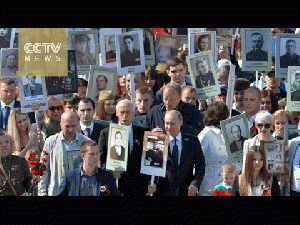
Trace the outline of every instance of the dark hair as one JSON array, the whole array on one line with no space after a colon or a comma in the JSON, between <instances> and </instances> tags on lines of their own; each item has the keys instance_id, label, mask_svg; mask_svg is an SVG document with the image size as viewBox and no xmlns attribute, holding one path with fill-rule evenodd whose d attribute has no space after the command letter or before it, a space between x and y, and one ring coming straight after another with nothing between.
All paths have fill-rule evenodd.
<instances>
[{"instance_id":1,"label":"dark hair","mask_svg":"<svg viewBox=\"0 0 300 225\"><path fill-rule=\"evenodd\" d=\"M66 96L63 100L63 102L62 100L64 106L66 106L68 104L75 106L77 106L80 100L80 97L78 95L72 94L70 94Z\"/></svg>"},{"instance_id":2,"label":"dark hair","mask_svg":"<svg viewBox=\"0 0 300 225\"><path fill-rule=\"evenodd\" d=\"M183 64L183 66L186 66L185 62L181 59L175 56L171 57L167 62L167 66L166 70L169 70L171 66L173 67L179 65L179 64Z\"/></svg>"},{"instance_id":3,"label":"dark hair","mask_svg":"<svg viewBox=\"0 0 300 225\"><path fill-rule=\"evenodd\" d=\"M276 111L279 110L279 107L277 99L275 93L270 90L265 90L267 89L263 90L260 92L261 96L261 98L264 98L269 97L271 102L272 108L270 113L272 114Z\"/></svg>"},{"instance_id":4,"label":"dark hair","mask_svg":"<svg viewBox=\"0 0 300 225\"><path fill-rule=\"evenodd\" d=\"M87 103L89 103L89 101L92 105L94 111L95 109L95 102L90 98L82 98L78 101L78 105L80 102Z\"/></svg>"},{"instance_id":5,"label":"dark hair","mask_svg":"<svg viewBox=\"0 0 300 225\"><path fill-rule=\"evenodd\" d=\"M228 108L225 103L221 102L213 102L208 108L204 116L204 125L207 126L212 126L210 125L216 126L220 126L220 121L225 120L227 119L229 115L229 111Z\"/></svg>"},{"instance_id":6,"label":"dark hair","mask_svg":"<svg viewBox=\"0 0 300 225\"><path fill-rule=\"evenodd\" d=\"M88 85L88 81L82 78L78 78L78 87L87 87Z\"/></svg>"},{"instance_id":7,"label":"dark hair","mask_svg":"<svg viewBox=\"0 0 300 225\"><path fill-rule=\"evenodd\" d=\"M16 85L16 83L14 79L10 78L0 78L0 84L3 83L7 85L11 85L12 84Z\"/></svg>"},{"instance_id":8,"label":"dark hair","mask_svg":"<svg viewBox=\"0 0 300 225\"><path fill-rule=\"evenodd\" d=\"M250 87L250 83L247 79L243 78L240 78L236 79L234 87L234 91L243 91L249 88Z\"/></svg>"},{"instance_id":9,"label":"dark hair","mask_svg":"<svg viewBox=\"0 0 300 225\"><path fill-rule=\"evenodd\" d=\"M126 39L131 39L133 42L133 37L130 35L125 35L123 38L123 42L124 44Z\"/></svg>"},{"instance_id":10,"label":"dark hair","mask_svg":"<svg viewBox=\"0 0 300 225\"><path fill-rule=\"evenodd\" d=\"M146 79L146 73L153 79L155 80L155 83L152 89L154 96L158 90L163 86L162 83L162 82L159 78L159 74L157 70L156 71L156 66L146 65L145 68L145 72L142 72L141 75L145 77L143 78Z\"/></svg>"}]
</instances>

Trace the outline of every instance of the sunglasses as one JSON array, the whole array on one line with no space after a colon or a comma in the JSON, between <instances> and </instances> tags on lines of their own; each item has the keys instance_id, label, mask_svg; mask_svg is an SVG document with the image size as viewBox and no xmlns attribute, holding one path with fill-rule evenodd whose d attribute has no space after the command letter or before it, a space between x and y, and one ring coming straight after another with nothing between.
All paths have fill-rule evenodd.
<instances>
[{"instance_id":1,"label":"sunglasses","mask_svg":"<svg viewBox=\"0 0 300 225\"><path fill-rule=\"evenodd\" d=\"M61 106L51 106L53 107L49 107L49 110L53 111L57 110L58 111L62 110L63 107Z\"/></svg>"},{"instance_id":2,"label":"sunglasses","mask_svg":"<svg viewBox=\"0 0 300 225\"><path fill-rule=\"evenodd\" d=\"M268 123L265 124L259 123L255 125L259 128L263 128L263 127L267 129L268 129L272 126L270 125L272 124Z\"/></svg>"}]
</instances>

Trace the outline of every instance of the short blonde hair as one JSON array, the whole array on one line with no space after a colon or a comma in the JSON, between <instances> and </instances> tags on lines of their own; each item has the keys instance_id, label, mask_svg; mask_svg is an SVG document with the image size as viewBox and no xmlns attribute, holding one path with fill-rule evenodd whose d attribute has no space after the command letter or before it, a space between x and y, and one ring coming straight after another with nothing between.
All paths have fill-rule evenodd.
<instances>
[{"instance_id":1,"label":"short blonde hair","mask_svg":"<svg viewBox=\"0 0 300 225\"><path fill-rule=\"evenodd\" d=\"M221 168L221 173L225 173L223 172L230 173L236 173L236 165L235 165L231 163L227 162L223 164Z\"/></svg>"}]
</instances>

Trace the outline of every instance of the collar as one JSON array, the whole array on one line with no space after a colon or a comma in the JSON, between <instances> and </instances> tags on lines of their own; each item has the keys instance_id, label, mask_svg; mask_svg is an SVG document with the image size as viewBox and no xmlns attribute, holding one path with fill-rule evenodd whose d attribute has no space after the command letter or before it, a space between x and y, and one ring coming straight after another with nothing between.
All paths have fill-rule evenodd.
<instances>
[{"instance_id":1,"label":"collar","mask_svg":"<svg viewBox=\"0 0 300 225\"><path fill-rule=\"evenodd\" d=\"M77 131L76 130L75 139L72 141L78 141L79 140L79 136ZM61 130L61 140L67 141L66 140Z\"/></svg>"},{"instance_id":2,"label":"collar","mask_svg":"<svg viewBox=\"0 0 300 225\"><path fill-rule=\"evenodd\" d=\"M176 140L180 142L181 144L182 139L182 135L180 131L179 133L176 137ZM173 141L174 139L170 134L169 137L169 143Z\"/></svg>"},{"instance_id":3,"label":"collar","mask_svg":"<svg viewBox=\"0 0 300 225\"><path fill-rule=\"evenodd\" d=\"M82 167L81 166L80 172L80 176L84 176L83 175L90 177L96 175L94 174L98 174L98 170L96 166L95 169L96 170L94 170L92 175L88 175L85 173L84 172Z\"/></svg>"},{"instance_id":4,"label":"collar","mask_svg":"<svg viewBox=\"0 0 300 225\"><path fill-rule=\"evenodd\" d=\"M3 107L8 106L11 108L9 109L13 109L14 108L15 100L14 100L8 105L7 105L1 100L0 99L1 108L5 108Z\"/></svg>"},{"instance_id":5,"label":"collar","mask_svg":"<svg viewBox=\"0 0 300 225\"><path fill-rule=\"evenodd\" d=\"M181 86L181 88L187 85L185 78L184 81Z\"/></svg>"},{"instance_id":6,"label":"collar","mask_svg":"<svg viewBox=\"0 0 300 225\"><path fill-rule=\"evenodd\" d=\"M91 133L92 132L94 127L94 121L92 121L92 123L88 126L87 126L82 123L81 124L81 120L79 123L80 123L81 130L84 131L87 129L85 128L90 128Z\"/></svg>"},{"instance_id":7,"label":"collar","mask_svg":"<svg viewBox=\"0 0 300 225\"><path fill-rule=\"evenodd\" d=\"M232 186L230 186L226 185L224 181L222 183L224 187L228 190L229 188L232 189Z\"/></svg>"}]
</instances>

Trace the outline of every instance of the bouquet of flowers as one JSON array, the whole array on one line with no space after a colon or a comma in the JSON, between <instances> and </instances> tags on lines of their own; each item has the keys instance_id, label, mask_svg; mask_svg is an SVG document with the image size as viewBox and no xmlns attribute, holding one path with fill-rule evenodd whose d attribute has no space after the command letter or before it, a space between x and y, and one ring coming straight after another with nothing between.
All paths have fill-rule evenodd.
<instances>
[{"instance_id":1,"label":"bouquet of flowers","mask_svg":"<svg viewBox=\"0 0 300 225\"><path fill-rule=\"evenodd\" d=\"M29 156L28 159L28 165L30 169L30 172L34 175L38 175L43 176L46 169L46 165L44 164L47 160L47 158L45 156L41 158L42 162L40 162L38 161L38 157L35 151L31 151ZM48 155L49 154L45 151L43 151L44 155Z\"/></svg>"}]
</instances>

